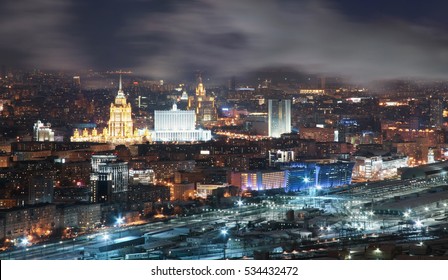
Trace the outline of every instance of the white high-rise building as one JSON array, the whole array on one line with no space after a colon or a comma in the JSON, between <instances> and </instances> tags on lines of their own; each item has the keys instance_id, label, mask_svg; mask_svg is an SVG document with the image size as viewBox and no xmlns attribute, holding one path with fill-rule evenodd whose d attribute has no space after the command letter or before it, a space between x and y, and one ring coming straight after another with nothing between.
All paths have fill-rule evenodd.
<instances>
[{"instance_id":1,"label":"white high-rise building","mask_svg":"<svg viewBox=\"0 0 448 280\"><path fill-rule=\"evenodd\" d=\"M287 99L268 99L268 132L270 137L278 138L282 134L291 132L291 100Z\"/></svg>"}]
</instances>

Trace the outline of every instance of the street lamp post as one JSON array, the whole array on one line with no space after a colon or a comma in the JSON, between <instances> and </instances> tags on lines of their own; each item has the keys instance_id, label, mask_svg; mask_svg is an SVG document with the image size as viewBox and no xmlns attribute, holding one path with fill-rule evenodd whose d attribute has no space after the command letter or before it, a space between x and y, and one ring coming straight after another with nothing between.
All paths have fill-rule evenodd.
<instances>
[{"instance_id":1,"label":"street lamp post","mask_svg":"<svg viewBox=\"0 0 448 280\"><path fill-rule=\"evenodd\" d=\"M109 242L108 244L108 242L110 238L110 237L106 232L103 237L103 239L106 243L106 260L108 260Z\"/></svg>"},{"instance_id":2,"label":"street lamp post","mask_svg":"<svg viewBox=\"0 0 448 280\"><path fill-rule=\"evenodd\" d=\"M221 231L221 235L222 235L224 239L223 254L223 259L226 259L226 254L227 244L227 240L226 238L228 234L228 230L226 229L222 229Z\"/></svg>"},{"instance_id":3,"label":"street lamp post","mask_svg":"<svg viewBox=\"0 0 448 280\"><path fill-rule=\"evenodd\" d=\"M125 218L124 217L120 217L116 219L116 223L118 227L119 234L119 238L121 238L121 234L122 232L120 228L124 223Z\"/></svg>"},{"instance_id":4,"label":"street lamp post","mask_svg":"<svg viewBox=\"0 0 448 280\"><path fill-rule=\"evenodd\" d=\"M46 248L46 244L44 244L41 248L41 256L45 255L43 254L43 250Z\"/></svg>"},{"instance_id":5,"label":"street lamp post","mask_svg":"<svg viewBox=\"0 0 448 280\"><path fill-rule=\"evenodd\" d=\"M25 261L26 259L26 248L29 243L28 239L26 237L22 239L20 243L23 248L23 253Z\"/></svg>"}]
</instances>

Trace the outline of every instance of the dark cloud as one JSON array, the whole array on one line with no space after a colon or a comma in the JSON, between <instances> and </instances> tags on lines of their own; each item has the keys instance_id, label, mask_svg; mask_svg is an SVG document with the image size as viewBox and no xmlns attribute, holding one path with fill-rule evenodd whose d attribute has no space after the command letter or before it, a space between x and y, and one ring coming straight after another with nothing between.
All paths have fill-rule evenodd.
<instances>
[{"instance_id":1,"label":"dark cloud","mask_svg":"<svg viewBox=\"0 0 448 280\"><path fill-rule=\"evenodd\" d=\"M0 7L1 11L0 16L0 45L1 59L0 63L17 66L38 67L49 69L67 70L76 69L86 66L87 56L79 47L76 37L68 34L68 30L73 21L73 16L70 12L71 4L70 0L4 0Z\"/></svg>"},{"instance_id":2,"label":"dark cloud","mask_svg":"<svg viewBox=\"0 0 448 280\"><path fill-rule=\"evenodd\" d=\"M183 76L196 70L208 70L222 76L233 75L272 66L288 66L305 72L336 74L348 76L358 80L370 80L384 78L419 77L424 78L444 78L448 71L448 38L444 31L448 25L440 7L410 0L393 2L380 0L365 6L353 0L328 1L256 0L234 1L210 0L180 1L119 1L25 0L21 1L8 0L2 1L0 15L0 49L2 62L14 61L18 64L57 69L75 69L91 67L99 69L112 68L131 68L142 74L165 79Z\"/></svg>"},{"instance_id":3,"label":"dark cloud","mask_svg":"<svg viewBox=\"0 0 448 280\"><path fill-rule=\"evenodd\" d=\"M179 3L172 13L153 14L149 20L144 17L129 21L124 28L127 40L131 41L153 33L165 37L159 41L162 52L145 54L141 57L139 70L150 75L167 77L184 69L194 66L215 70L223 75L230 75L269 66L291 66L304 71L343 74L358 80L368 80L381 78L418 77L440 78L446 76L448 57L446 35L433 28L422 25L413 24L406 20L387 17L375 18L368 20L355 20L341 14L340 10L321 1L303 1L298 4L292 2L262 1L235 1L201 0L192 5Z\"/></svg>"}]
</instances>

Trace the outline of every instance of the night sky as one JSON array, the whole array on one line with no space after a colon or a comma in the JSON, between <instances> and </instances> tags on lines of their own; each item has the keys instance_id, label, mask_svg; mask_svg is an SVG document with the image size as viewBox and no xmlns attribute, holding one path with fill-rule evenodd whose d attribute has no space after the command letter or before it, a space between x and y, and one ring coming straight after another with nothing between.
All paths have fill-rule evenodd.
<instances>
[{"instance_id":1,"label":"night sky","mask_svg":"<svg viewBox=\"0 0 448 280\"><path fill-rule=\"evenodd\" d=\"M107 70L128 69L149 77L170 79L184 76L197 70L210 71L222 76L236 75L266 67L280 67L287 66L304 72L345 75L356 80L365 80L400 78L426 78L445 79L448 75L448 1L377 0L373 1L345 0L336 1L286 0L198 0L194 1L146 0L1 0L0 8L0 65L59 70Z\"/></svg>"}]
</instances>

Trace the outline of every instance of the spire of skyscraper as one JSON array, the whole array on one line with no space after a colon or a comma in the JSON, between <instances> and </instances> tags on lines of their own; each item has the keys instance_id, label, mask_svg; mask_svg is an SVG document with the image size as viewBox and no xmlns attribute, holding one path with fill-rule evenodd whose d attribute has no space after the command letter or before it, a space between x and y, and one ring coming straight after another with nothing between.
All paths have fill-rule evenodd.
<instances>
[{"instance_id":1,"label":"spire of skyscraper","mask_svg":"<svg viewBox=\"0 0 448 280\"><path fill-rule=\"evenodd\" d=\"M119 88L117 97L124 97L124 92L122 88L122 77L120 73L119 84Z\"/></svg>"},{"instance_id":2,"label":"spire of skyscraper","mask_svg":"<svg viewBox=\"0 0 448 280\"><path fill-rule=\"evenodd\" d=\"M199 96L205 96L206 94L206 92L202 81L202 77L201 74L199 74L198 79L198 84L196 88L196 95Z\"/></svg>"}]
</instances>

